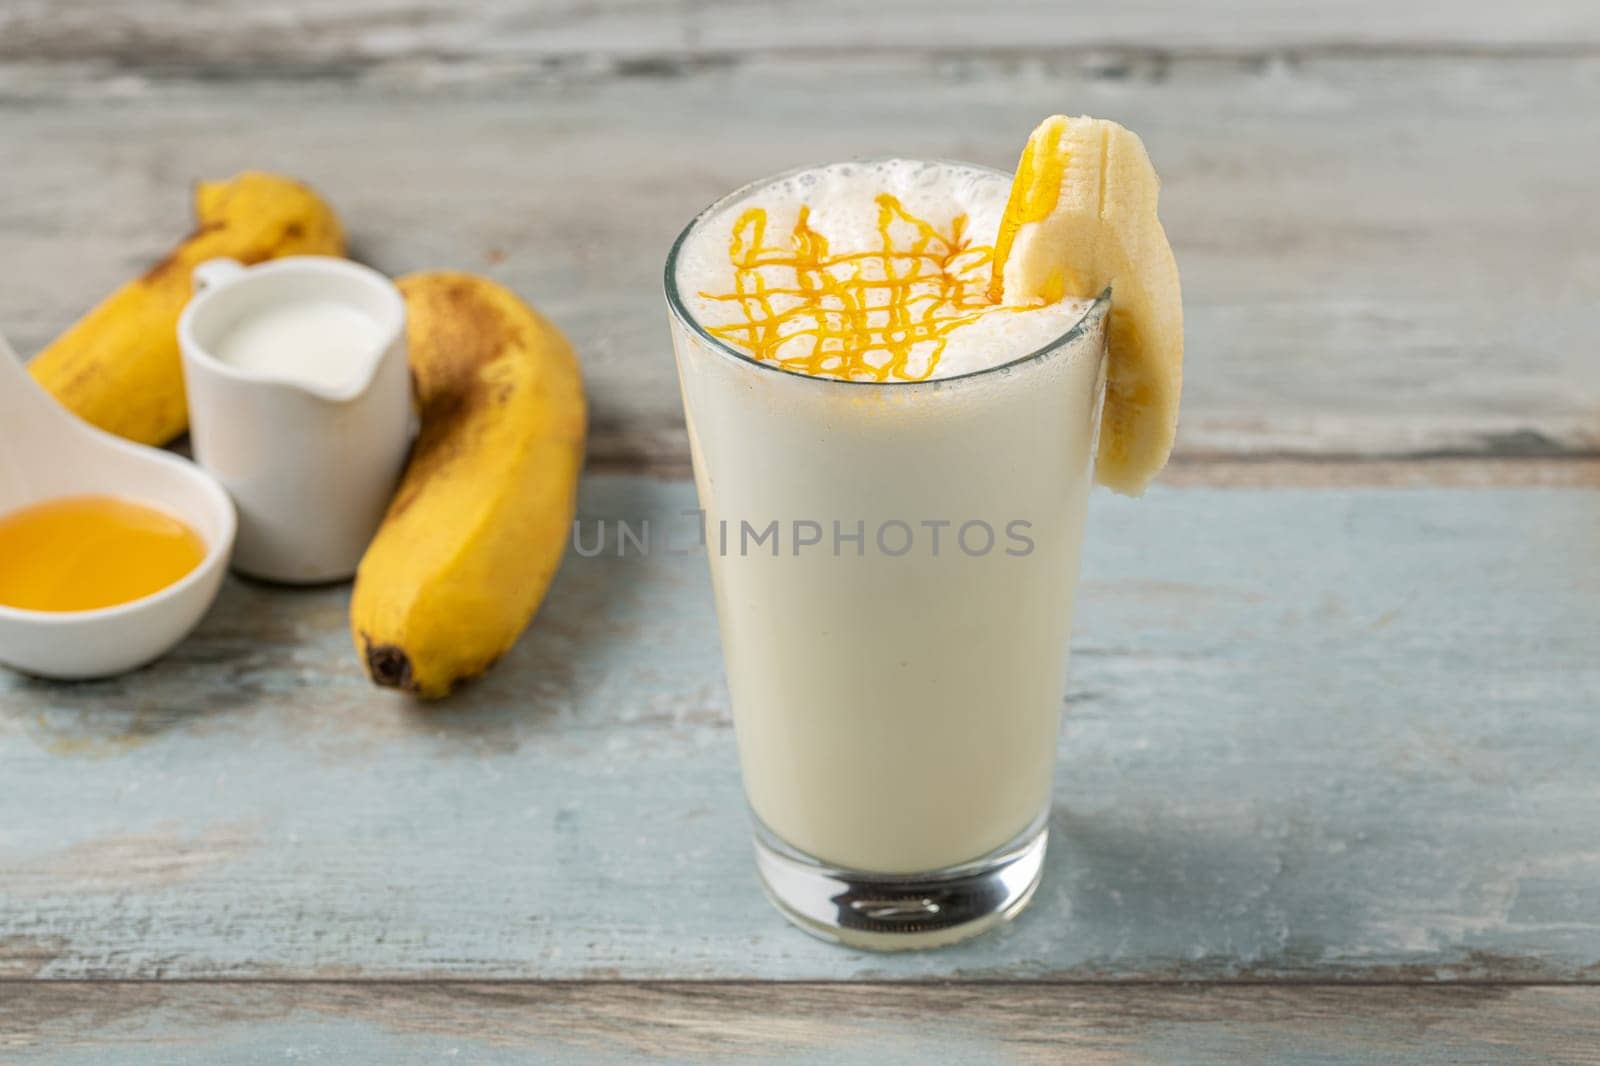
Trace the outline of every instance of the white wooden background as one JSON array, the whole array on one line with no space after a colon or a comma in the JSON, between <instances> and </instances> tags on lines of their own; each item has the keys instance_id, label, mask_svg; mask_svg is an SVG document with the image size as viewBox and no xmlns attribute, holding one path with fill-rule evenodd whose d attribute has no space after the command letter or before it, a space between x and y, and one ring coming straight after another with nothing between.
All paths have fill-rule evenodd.
<instances>
[{"instance_id":1,"label":"white wooden background","mask_svg":"<svg viewBox=\"0 0 1600 1066\"><path fill-rule=\"evenodd\" d=\"M393 273L436 266L484 271L515 287L569 331L583 358L595 416L584 513L609 518L669 512L692 494L658 284L666 245L699 206L749 178L818 159L896 152L1010 165L1030 125L1053 110L1106 114L1142 131L1164 176L1163 213L1184 273L1190 351L1178 458L1161 486L1141 503L1095 497L1045 893L1014 928L952 951L892 959L829 949L782 925L753 884L702 561L570 560L536 627L494 674L443 708L424 709L366 687L346 646L343 588L295 593L234 581L199 633L163 664L113 683L58 687L0 674L0 1062L437 1061L581 1060L992 1061L1597 1061L1600 1028L1600 438L1600 9L1588 2L1279 4L1261 0L1086 5L596 0L562 3L7 0L0 8L0 326L28 353L187 229L187 182L257 165L305 176L336 204L361 258Z\"/></svg>"}]
</instances>

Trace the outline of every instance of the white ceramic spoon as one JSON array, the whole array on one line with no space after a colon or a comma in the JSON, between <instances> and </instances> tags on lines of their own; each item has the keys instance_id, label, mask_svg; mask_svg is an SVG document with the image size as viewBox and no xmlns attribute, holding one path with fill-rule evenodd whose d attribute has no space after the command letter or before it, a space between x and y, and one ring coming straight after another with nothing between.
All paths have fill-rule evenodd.
<instances>
[{"instance_id":1,"label":"white ceramic spoon","mask_svg":"<svg viewBox=\"0 0 1600 1066\"><path fill-rule=\"evenodd\" d=\"M67 612L44 612L0 606L0 663L43 677L69 679L109 676L138 667L166 652L193 629L215 598L233 546L237 525L233 503L216 480L189 461L161 450L134 444L90 426L64 409L32 379L4 338L0 336L0 516L54 497L108 494L152 505L186 521L203 539L208 549L201 563L178 582L141 599L102 609Z\"/></svg>"}]
</instances>

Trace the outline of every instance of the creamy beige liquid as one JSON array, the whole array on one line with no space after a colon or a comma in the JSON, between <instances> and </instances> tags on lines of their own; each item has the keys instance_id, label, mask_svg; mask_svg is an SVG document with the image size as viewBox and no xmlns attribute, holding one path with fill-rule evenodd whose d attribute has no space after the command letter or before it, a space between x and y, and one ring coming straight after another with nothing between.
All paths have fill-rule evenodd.
<instances>
[{"instance_id":1,"label":"creamy beige liquid","mask_svg":"<svg viewBox=\"0 0 1600 1066\"><path fill-rule=\"evenodd\" d=\"M981 313L945 333L935 356L906 344L815 371L900 384L857 384L781 371L736 358L677 321L675 339L745 785L756 816L786 843L830 864L879 873L927 872L978 858L1015 838L1046 813L1066 676L1069 632L1102 382L1103 326L1098 307L1077 342L1010 367L963 378L959 375L1012 362L1060 337L1086 313L1084 303L989 315L952 303L952 314ZM768 209L768 226L786 234L801 202L837 257L872 245L875 198L886 189L942 233L962 214L974 248L991 240L1007 189L1004 176L956 166L902 163L811 172L811 180L770 187L703 220L678 255L677 285L692 316L713 329L740 325L719 296L738 280L730 266L730 234L753 203ZM808 341L781 344L775 361L827 358ZM777 537L751 543L776 520Z\"/></svg>"}]
</instances>

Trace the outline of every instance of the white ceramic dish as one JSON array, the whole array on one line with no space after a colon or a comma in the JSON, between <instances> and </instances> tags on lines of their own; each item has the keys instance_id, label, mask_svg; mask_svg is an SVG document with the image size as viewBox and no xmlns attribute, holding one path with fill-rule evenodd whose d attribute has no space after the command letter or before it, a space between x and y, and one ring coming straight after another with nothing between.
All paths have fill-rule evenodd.
<instances>
[{"instance_id":1,"label":"white ceramic dish","mask_svg":"<svg viewBox=\"0 0 1600 1066\"><path fill-rule=\"evenodd\" d=\"M0 663L37 676L61 679L103 677L131 670L161 656L191 631L215 599L234 543L236 520L233 504L216 480L180 456L132 443L97 429L73 416L35 383L7 343L0 336L0 516L51 498L93 494L112 495L155 506L185 520L203 539L208 549L202 562L181 580L154 594L115 607L73 612L42 612L0 606Z\"/></svg>"}]
</instances>

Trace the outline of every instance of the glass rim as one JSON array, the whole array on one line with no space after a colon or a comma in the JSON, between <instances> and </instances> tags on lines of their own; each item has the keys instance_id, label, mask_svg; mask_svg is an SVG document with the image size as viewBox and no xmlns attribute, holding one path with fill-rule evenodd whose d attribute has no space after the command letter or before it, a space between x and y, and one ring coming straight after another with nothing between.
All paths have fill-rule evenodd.
<instances>
[{"instance_id":1,"label":"glass rim","mask_svg":"<svg viewBox=\"0 0 1600 1066\"><path fill-rule=\"evenodd\" d=\"M1109 308L1112 291L1108 285L1064 332L1040 346L1004 362L955 375L914 380L867 380L823 377L785 368L774 363L762 361L711 334L684 303L676 280L677 261L691 233L726 207L770 185L807 172L851 164L868 165L902 161L916 164L943 165L1011 179L1013 173L979 164L936 158L916 158L893 156L871 156L797 167L747 183L718 198L693 216L674 241L666 258L663 281L665 299L672 316L717 354L756 369L830 386L907 388L943 386L1016 369L1044 359L1078 340Z\"/></svg>"}]
</instances>

